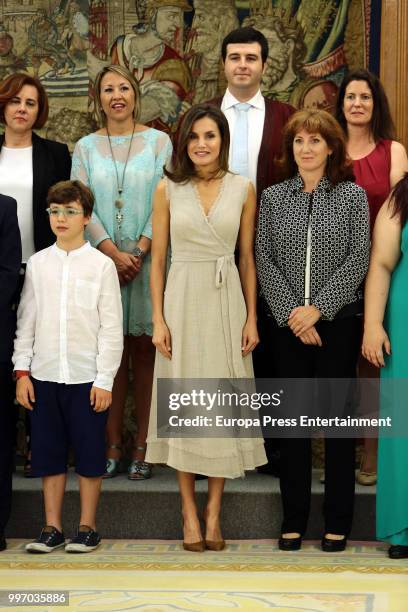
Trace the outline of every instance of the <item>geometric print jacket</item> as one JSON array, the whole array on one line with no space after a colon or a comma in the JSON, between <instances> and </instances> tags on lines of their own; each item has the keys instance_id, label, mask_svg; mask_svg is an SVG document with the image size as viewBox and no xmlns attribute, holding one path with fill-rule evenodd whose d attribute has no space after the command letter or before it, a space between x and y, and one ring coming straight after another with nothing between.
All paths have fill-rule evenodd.
<instances>
[{"instance_id":1,"label":"geometric print jacket","mask_svg":"<svg viewBox=\"0 0 408 612\"><path fill-rule=\"evenodd\" d=\"M261 293L279 327L286 326L290 313L295 307L304 305L307 235L310 218L311 230L310 282L310 304L314 304L322 314L322 320L333 320L343 307L363 299L362 283L368 270L370 242L369 210L365 191L353 182L345 181L333 186L325 175L312 193L304 193L302 177L298 174L294 177L266 189L262 192L256 239L256 264Z\"/></svg>"}]
</instances>

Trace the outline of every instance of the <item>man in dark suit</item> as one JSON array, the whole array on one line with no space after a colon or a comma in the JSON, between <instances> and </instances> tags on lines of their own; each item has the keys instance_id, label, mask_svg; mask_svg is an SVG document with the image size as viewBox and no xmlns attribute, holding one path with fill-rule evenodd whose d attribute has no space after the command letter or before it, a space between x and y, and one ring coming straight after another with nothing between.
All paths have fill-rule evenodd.
<instances>
[{"instance_id":1,"label":"man in dark suit","mask_svg":"<svg viewBox=\"0 0 408 612\"><path fill-rule=\"evenodd\" d=\"M15 303L22 257L20 234L17 217L17 205L14 199L0 194L0 357L0 551L6 549L6 542L4 536L5 527L9 518L11 505L13 452L14 430L14 412L13 408L14 386L12 379L12 370L11 359L16 320Z\"/></svg>"},{"instance_id":2,"label":"man in dark suit","mask_svg":"<svg viewBox=\"0 0 408 612\"><path fill-rule=\"evenodd\" d=\"M288 119L296 110L290 105L264 97L261 92L261 82L268 55L268 42L261 32L251 27L243 27L230 32L224 39L222 45L222 56L227 84L227 89L223 97L212 101L224 112L229 124L231 141L230 152L230 169L251 179L256 189L258 207L263 189L277 182L275 159L281 153L282 130ZM253 353L255 375L258 379L271 377L269 350L272 328L266 312L262 306L263 302L261 297L258 302L258 330L260 337L260 343ZM263 466L258 470L277 475L278 470L277 447L275 440L265 439L265 448L268 459L268 466Z\"/></svg>"},{"instance_id":3,"label":"man in dark suit","mask_svg":"<svg viewBox=\"0 0 408 612\"><path fill-rule=\"evenodd\" d=\"M263 96L260 89L262 77L268 55L268 42L263 34L251 27L243 27L230 32L224 39L222 45L222 56L227 84L227 89L223 97L211 101L219 106L224 113L229 123L231 140L230 157L230 169L239 173L247 175L252 181L256 189L258 205L263 189L277 182L275 159L281 152L282 129L295 109L289 105ZM236 132L242 124L240 116L242 104L250 106L242 111L247 115L248 130L244 137ZM241 150L242 146L247 148L246 154Z\"/></svg>"}]
</instances>

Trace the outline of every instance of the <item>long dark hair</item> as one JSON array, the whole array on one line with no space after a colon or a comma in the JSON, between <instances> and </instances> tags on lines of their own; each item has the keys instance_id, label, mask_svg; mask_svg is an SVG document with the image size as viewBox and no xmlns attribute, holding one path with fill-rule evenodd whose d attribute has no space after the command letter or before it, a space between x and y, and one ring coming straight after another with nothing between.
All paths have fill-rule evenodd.
<instances>
[{"instance_id":1,"label":"long dark hair","mask_svg":"<svg viewBox=\"0 0 408 612\"><path fill-rule=\"evenodd\" d=\"M308 110L304 109L296 112L292 115L283 129L282 156L277 161L279 180L284 180L295 176L298 171L298 167L294 158L293 147L293 142L297 133L304 129L311 134L320 134L332 151L332 155L328 156L325 172L327 177L333 186L342 181L349 180L354 180L351 161L347 157L345 137L343 132L340 126L334 117L326 111L320 110Z\"/></svg>"},{"instance_id":2,"label":"long dark hair","mask_svg":"<svg viewBox=\"0 0 408 612\"><path fill-rule=\"evenodd\" d=\"M335 115L342 128L347 135L347 124L343 110L344 99L347 86L353 81L365 81L370 89L373 99L373 110L371 122L371 130L375 142L384 139L395 140L395 126L392 117L387 97L381 82L376 75L364 69L361 69L347 73L340 86L337 97Z\"/></svg>"},{"instance_id":3,"label":"long dark hair","mask_svg":"<svg viewBox=\"0 0 408 612\"><path fill-rule=\"evenodd\" d=\"M404 227L408 219L408 172L406 172L403 178L396 184L391 193L389 204L392 212L391 216L394 217L398 216L400 221L401 228Z\"/></svg>"},{"instance_id":4,"label":"long dark hair","mask_svg":"<svg viewBox=\"0 0 408 612\"><path fill-rule=\"evenodd\" d=\"M184 183L198 175L193 163L188 154L187 147L194 123L203 118L208 117L216 123L220 132L221 138L221 145L219 157L219 168L214 178L224 176L228 171L229 148L230 142L229 128L227 120L221 110L212 104L198 104L190 108L185 115L182 121L177 147L177 152L174 161L174 171L164 169L164 174L175 183Z\"/></svg>"}]
</instances>

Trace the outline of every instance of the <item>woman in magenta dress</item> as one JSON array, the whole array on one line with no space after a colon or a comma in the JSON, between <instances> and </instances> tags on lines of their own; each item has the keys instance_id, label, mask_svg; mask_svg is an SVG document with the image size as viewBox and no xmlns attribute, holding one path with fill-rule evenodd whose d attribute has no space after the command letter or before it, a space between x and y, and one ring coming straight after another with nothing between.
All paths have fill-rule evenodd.
<instances>
[{"instance_id":1,"label":"woman in magenta dress","mask_svg":"<svg viewBox=\"0 0 408 612\"><path fill-rule=\"evenodd\" d=\"M395 140L395 129L385 91L379 79L367 70L357 70L346 75L339 89L336 107L336 117L346 133L347 139L347 151L353 162L353 167L356 183L366 190L370 212L370 224L372 232L377 214L392 189L408 169L408 159L404 146ZM369 485L376 484L377 439L367 438L364 441L364 453L357 479L360 484ZM361 356L359 364L359 373L361 378L378 378L378 369ZM370 401L367 396L366 401Z\"/></svg>"}]
</instances>

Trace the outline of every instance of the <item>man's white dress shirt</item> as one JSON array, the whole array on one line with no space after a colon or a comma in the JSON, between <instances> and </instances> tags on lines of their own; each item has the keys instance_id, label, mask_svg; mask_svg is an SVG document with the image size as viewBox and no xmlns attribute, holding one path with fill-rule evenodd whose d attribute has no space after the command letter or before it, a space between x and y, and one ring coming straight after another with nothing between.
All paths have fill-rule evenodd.
<instances>
[{"instance_id":1,"label":"man's white dress shirt","mask_svg":"<svg viewBox=\"0 0 408 612\"><path fill-rule=\"evenodd\" d=\"M254 97L246 102L252 106L248 112L248 176L256 189L258 157L261 144L264 126L265 114L265 100L259 89ZM222 101L221 109L228 121L230 133L230 141L233 142L234 130L237 114L234 106L240 102L227 89ZM230 164L231 162L231 147L230 149Z\"/></svg>"},{"instance_id":2,"label":"man's white dress shirt","mask_svg":"<svg viewBox=\"0 0 408 612\"><path fill-rule=\"evenodd\" d=\"M28 261L25 280L18 312L18 319L13 361L15 370L30 370L33 377L42 381L70 384L93 382L94 386L110 391L121 360L123 347L122 306L117 272L112 260L86 242L83 246L68 253L55 244L33 255Z\"/></svg>"}]
</instances>

